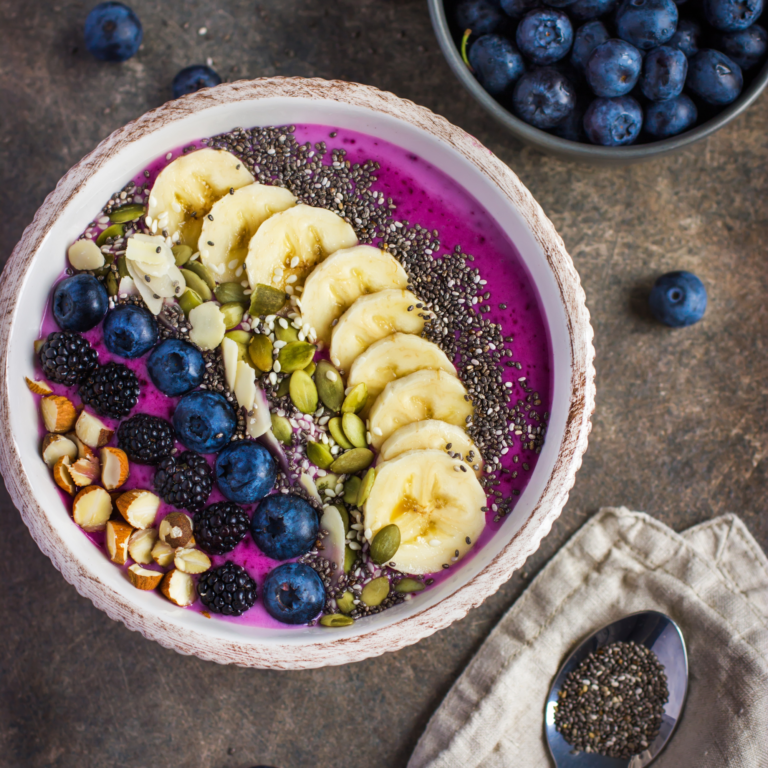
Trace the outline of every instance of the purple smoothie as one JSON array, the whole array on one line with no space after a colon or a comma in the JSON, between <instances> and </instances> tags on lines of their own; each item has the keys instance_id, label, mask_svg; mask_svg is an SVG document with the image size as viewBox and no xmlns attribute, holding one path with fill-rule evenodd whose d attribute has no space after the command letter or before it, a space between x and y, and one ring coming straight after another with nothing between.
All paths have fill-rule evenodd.
<instances>
[{"instance_id":1,"label":"purple smoothie","mask_svg":"<svg viewBox=\"0 0 768 768\"><path fill-rule=\"evenodd\" d=\"M456 182L422 159L383 140L348 130L317 125L298 125L295 131L297 142L326 142L329 148L343 148L352 164L374 159L380 166L372 189L392 198L397 206L395 219L438 231L442 253L452 251L458 244L464 253L471 254L492 297L486 302L493 309L483 316L502 325L504 336L513 336L513 359L521 364L522 369L503 367L504 381L512 384L510 391L514 400L534 391L540 404L535 408L541 415L551 410L552 375L550 338L535 286L516 248L482 206ZM145 412L170 420L178 399L165 396L154 388L147 374L145 359L127 360L113 355L104 347L100 326L84 335L98 352L101 365L112 361L124 363L136 373L143 392L133 413ZM536 452L520 448L520 441L516 437L514 447L503 457L502 464L511 474L500 474L501 484L496 488L509 498L524 491L538 458ZM242 565L261 586L267 573L280 563L259 552L250 536L246 537L233 552L225 556L211 556L214 567L230 560ZM236 623L264 627L287 627L268 616L260 600L241 617L215 617ZM154 468L131 463L131 474L123 489L143 488L153 491ZM152 184L159 172L182 153L180 148L148 164L146 171L134 179L137 185ZM492 507L486 515L486 527L479 540L458 567L475 555L504 523L504 518L495 524ZM41 337L58 329L48 305L41 329ZM76 390L54 385L55 393L67 395L78 405ZM85 534L101 548L104 558L103 534ZM215 485L207 504L225 500ZM158 513L157 523L174 508L163 502ZM451 575L455 569L432 575L435 585ZM96 234L109 225L97 222L88 231ZM103 419L109 426L116 429L119 422ZM71 508L71 499L62 493L67 509ZM199 601L189 610L203 611ZM525 381L528 391L521 389L520 379ZM245 508L249 515L253 512L253 504ZM198 141L184 146L203 146Z\"/></svg>"}]
</instances>

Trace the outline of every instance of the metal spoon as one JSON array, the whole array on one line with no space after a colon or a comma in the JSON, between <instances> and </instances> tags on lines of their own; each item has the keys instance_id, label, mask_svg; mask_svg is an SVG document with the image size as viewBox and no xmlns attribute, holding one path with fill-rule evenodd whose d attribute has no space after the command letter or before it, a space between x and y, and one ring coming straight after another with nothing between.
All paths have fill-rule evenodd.
<instances>
[{"instance_id":1,"label":"metal spoon","mask_svg":"<svg viewBox=\"0 0 768 768\"><path fill-rule=\"evenodd\" d=\"M547 699L545 714L545 727L549 748L557 768L646 768L665 747L679 721L687 693L688 677L688 663L684 639L678 626L670 617L655 611L644 611L625 617L602 628L588 638L567 658L554 680ZM559 691L563 686L566 676L573 670L591 653L603 646L618 642L633 641L650 649L654 652L665 669L669 693L669 699L665 705L659 734L646 750L628 759L617 759L595 753L575 752L573 748L555 728L555 714Z\"/></svg>"}]
</instances>

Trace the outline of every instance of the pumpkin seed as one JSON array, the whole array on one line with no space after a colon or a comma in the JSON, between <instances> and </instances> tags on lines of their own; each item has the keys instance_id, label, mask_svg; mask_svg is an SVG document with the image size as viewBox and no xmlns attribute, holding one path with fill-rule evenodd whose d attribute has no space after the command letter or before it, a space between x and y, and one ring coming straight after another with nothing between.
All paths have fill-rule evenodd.
<instances>
[{"instance_id":1,"label":"pumpkin seed","mask_svg":"<svg viewBox=\"0 0 768 768\"><path fill-rule=\"evenodd\" d=\"M106 265L99 268L91 270L93 271L94 276L99 277L106 277L106 275L110 273L110 269L108 265Z\"/></svg>"},{"instance_id":2,"label":"pumpkin seed","mask_svg":"<svg viewBox=\"0 0 768 768\"><path fill-rule=\"evenodd\" d=\"M203 303L203 301L199 294L194 290L190 288L187 288L178 301L178 302L184 313L188 317L191 310Z\"/></svg>"},{"instance_id":3,"label":"pumpkin seed","mask_svg":"<svg viewBox=\"0 0 768 768\"><path fill-rule=\"evenodd\" d=\"M363 448L367 447L366 434L366 428L364 423L361 418L354 413L343 413L342 420L342 427L345 435L355 448Z\"/></svg>"},{"instance_id":4,"label":"pumpkin seed","mask_svg":"<svg viewBox=\"0 0 768 768\"><path fill-rule=\"evenodd\" d=\"M334 461L334 458L326 444L308 441L306 450L308 459L316 466L322 469L328 469Z\"/></svg>"},{"instance_id":5,"label":"pumpkin seed","mask_svg":"<svg viewBox=\"0 0 768 768\"><path fill-rule=\"evenodd\" d=\"M287 418L271 414L272 430L275 437L283 444L289 446L292 444L293 431L289 421Z\"/></svg>"},{"instance_id":6,"label":"pumpkin seed","mask_svg":"<svg viewBox=\"0 0 768 768\"><path fill-rule=\"evenodd\" d=\"M373 607L380 605L385 600L389 593L390 589L390 584L387 576L382 576L371 581L364 587L360 596L361 600L367 605Z\"/></svg>"},{"instance_id":7,"label":"pumpkin seed","mask_svg":"<svg viewBox=\"0 0 768 768\"><path fill-rule=\"evenodd\" d=\"M354 623L354 619L349 616L342 614L326 614L321 617L320 622L321 625L326 627L335 628L350 626Z\"/></svg>"},{"instance_id":8,"label":"pumpkin seed","mask_svg":"<svg viewBox=\"0 0 768 768\"><path fill-rule=\"evenodd\" d=\"M368 392L366 382L361 382L354 387L345 398L341 407L341 411L345 414L350 413L358 414L365 406L368 399Z\"/></svg>"},{"instance_id":9,"label":"pumpkin seed","mask_svg":"<svg viewBox=\"0 0 768 768\"><path fill-rule=\"evenodd\" d=\"M315 480L317 489L321 492L329 489L334 490L339 481L338 475L332 473L328 473L323 477L319 477ZM335 500L331 503L335 504Z\"/></svg>"},{"instance_id":10,"label":"pumpkin seed","mask_svg":"<svg viewBox=\"0 0 768 768\"><path fill-rule=\"evenodd\" d=\"M366 474L363 478L357 497L356 504L361 509L369 496L374 484L376 473L375 468L369 468Z\"/></svg>"},{"instance_id":11,"label":"pumpkin seed","mask_svg":"<svg viewBox=\"0 0 768 768\"><path fill-rule=\"evenodd\" d=\"M212 299L213 295L211 290L207 283L195 272L185 268L180 270L185 279L187 287L194 291L200 297L202 301L209 301Z\"/></svg>"},{"instance_id":12,"label":"pumpkin seed","mask_svg":"<svg viewBox=\"0 0 768 768\"><path fill-rule=\"evenodd\" d=\"M283 341L287 343L291 342L298 341L298 330L291 325L284 329L279 322L275 324L274 334L275 333L276 340Z\"/></svg>"},{"instance_id":13,"label":"pumpkin seed","mask_svg":"<svg viewBox=\"0 0 768 768\"><path fill-rule=\"evenodd\" d=\"M174 245L171 250L174 256L176 267L182 267L187 263L193 254L193 251L191 247L187 245Z\"/></svg>"},{"instance_id":14,"label":"pumpkin seed","mask_svg":"<svg viewBox=\"0 0 768 768\"><path fill-rule=\"evenodd\" d=\"M242 330L231 330L225 334L225 337L230 339L241 345L247 346L251 340L252 336L250 332Z\"/></svg>"},{"instance_id":15,"label":"pumpkin seed","mask_svg":"<svg viewBox=\"0 0 768 768\"><path fill-rule=\"evenodd\" d=\"M121 237L124 233L124 226L121 224L113 224L100 233L95 243L100 247L106 243L107 238Z\"/></svg>"},{"instance_id":16,"label":"pumpkin seed","mask_svg":"<svg viewBox=\"0 0 768 768\"><path fill-rule=\"evenodd\" d=\"M315 374L315 379L319 395L321 400L325 406L335 413L340 411L344 399L344 384L341 376L339 372L330 362L324 360L318 362Z\"/></svg>"},{"instance_id":17,"label":"pumpkin seed","mask_svg":"<svg viewBox=\"0 0 768 768\"><path fill-rule=\"evenodd\" d=\"M250 303L250 298L244 292L245 290L241 284L236 282L227 282L219 285L213 290L217 300L222 304L226 304L235 302L242 305L247 309Z\"/></svg>"},{"instance_id":18,"label":"pumpkin seed","mask_svg":"<svg viewBox=\"0 0 768 768\"><path fill-rule=\"evenodd\" d=\"M361 484L361 478L354 476L347 479L344 485L344 501L349 504L356 506L356 502Z\"/></svg>"},{"instance_id":19,"label":"pumpkin seed","mask_svg":"<svg viewBox=\"0 0 768 768\"><path fill-rule=\"evenodd\" d=\"M248 348L248 352L253 365L259 370L266 373L272 369L273 361L272 353L273 349L273 344L269 337L263 334L256 334L250 341Z\"/></svg>"},{"instance_id":20,"label":"pumpkin seed","mask_svg":"<svg viewBox=\"0 0 768 768\"><path fill-rule=\"evenodd\" d=\"M257 284L254 288L252 293L249 314L254 317L260 317L277 313L282 309L286 302L286 295L284 292L267 285L261 284Z\"/></svg>"},{"instance_id":21,"label":"pumpkin seed","mask_svg":"<svg viewBox=\"0 0 768 768\"><path fill-rule=\"evenodd\" d=\"M396 524L392 523L380 529L373 539L370 549L370 555L372 560L377 564L382 565L393 559L399 548L401 540L401 535L399 527Z\"/></svg>"},{"instance_id":22,"label":"pumpkin seed","mask_svg":"<svg viewBox=\"0 0 768 768\"><path fill-rule=\"evenodd\" d=\"M421 591L425 589L425 585L424 583L412 578L404 578L395 583L395 591L399 593L412 593Z\"/></svg>"},{"instance_id":23,"label":"pumpkin seed","mask_svg":"<svg viewBox=\"0 0 768 768\"><path fill-rule=\"evenodd\" d=\"M316 370L316 365L313 360L313 362L311 362L303 369L305 373L311 377L313 376Z\"/></svg>"},{"instance_id":24,"label":"pumpkin seed","mask_svg":"<svg viewBox=\"0 0 768 768\"><path fill-rule=\"evenodd\" d=\"M242 321L245 310L241 304L234 302L230 302L220 306L220 310L223 314L226 329L229 330L236 328Z\"/></svg>"},{"instance_id":25,"label":"pumpkin seed","mask_svg":"<svg viewBox=\"0 0 768 768\"><path fill-rule=\"evenodd\" d=\"M121 224L136 220L145 214L146 210L142 204L126 204L113 211L109 216L110 222Z\"/></svg>"},{"instance_id":26,"label":"pumpkin seed","mask_svg":"<svg viewBox=\"0 0 768 768\"><path fill-rule=\"evenodd\" d=\"M105 286L107 290L109 296L116 296L118 292L118 282L114 272L110 270L107 275L105 281Z\"/></svg>"},{"instance_id":27,"label":"pumpkin seed","mask_svg":"<svg viewBox=\"0 0 768 768\"><path fill-rule=\"evenodd\" d=\"M342 596L337 598L336 601L338 608L343 614L351 613L355 609L354 600L354 596L352 592L346 591Z\"/></svg>"},{"instance_id":28,"label":"pumpkin seed","mask_svg":"<svg viewBox=\"0 0 768 768\"><path fill-rule=\"evenodd\" d=\"M281 381L277 388L276 393L276 397L280 398L284 397L289 394L291 377L285 376Z\"/></svg>"},{"instance_id":29,"label":"pumpkin seed","mask_svg":"<svg viewBox=\"0 0 768 768\"><path fill-rule=\"evenodd\" d=\"M345 554L344 569L345 573L348 573L354 568L358 558L357 552L356 552L347 546L345 549Z\"/></svg>"},{"instance_id":30,"label":"pumpkin seed","mask_svg":"<svg viewBox=\"0 0 768 768\"><path fill-rule=\"evenodd\" d=\"M341 474L347 474L356 473L368 468L373 461L374 455L372 451L366 448L355 448L345 452L338 456L330 467L332 471Z\"/></svg>"},{"instance_id":31,"label":"pumpkin seed","mask_svg":"<svg viewBox=\"0 0 768 768\"><path fill-rule=\"evenodd\" d=\"M203 280L210 290L213 291L216 287L216 281L211 271L199 260L187 262L186 269L194 273Z\"/></svg>"},{"instance_id":32,"label":"pumpkin seed","mask_svg":"<svg viewBox=\"0 0 768 768\"><path fill-rule=\"evenodd\" d=\"M300 341L295 341L287 344L279 350L278 357L280 368L283 372L290 373L304 369L312 360L317 349L315 345ZM313 387L317 391L314 382Z\"/></svg>"},{"instance_id":33,"label":"pumpkin seed","mask_svg":"<svg viewBox=\"0 0 768 768\"><path fill-rule=\"evenodd\" d=\"M118 274L121 279L125 277L130 277L129 273L127 269L125 253L118 257L117 262Z\"/></svg>"},{"instance_id":34,"label":"pumpkin seed","mask_svg":"<svg viewBox=\"0 0 768 768\"><path fill-rule=\"evenodd\" d=\"M349 441L344 433L342 425L342 417L333 417L328 423L329 430L335 442L343 449L350 449L354 447Z\"/></svg>"},{"instance_id":35,"label":"pumpkin seed","mask_svg":"<svg viewBox=\"0 0 768 768\"><path fill-rule=\"evenodd\" d=\"M345 534L349 533L350 527L350 520L349 513L346 508L344 504L338 501L334 500L334 505L338 510L343 522L344 526Z\"/></svg>"},{"instance_id":36,"label":"pumpkin seed","mask_svg":"<svg viewBox=\"0 0 768 768\"><path fill-rule=\"evenodd\" d=\"M289 388L290 397L292 402L302 413L309 414L314 413L318 406L318 392L313 380L303 370L296 370L291 374Z\"/></svg>"}]
</instances>

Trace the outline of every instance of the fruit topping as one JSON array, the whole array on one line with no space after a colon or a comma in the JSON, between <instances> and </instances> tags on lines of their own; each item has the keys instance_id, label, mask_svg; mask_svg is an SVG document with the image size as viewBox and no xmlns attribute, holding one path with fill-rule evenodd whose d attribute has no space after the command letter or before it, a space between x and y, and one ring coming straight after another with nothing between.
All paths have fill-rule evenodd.
<instances>
[{"instance_id":1,"label":"fruit topping","mask_svg":"<svg viewBox=\"0 0 768 768\"><path fill-rule=\"evenodd\" d=\"M65 331L76 332L84 332L93 328L99 323L106 313L108 308L108 295L106 289L96 278L91 275L83 273L64 279L57 284L53 293L52 309L54 318L61 329Z\"/></svg>"},{"instance_id":2,"label":"fruit topping","mask_svg":"<svg viewBox=\"0 0 768 768\"><path fill-rule=\"evenodd\" d=\"M79 334L67 331L51 333L44 342L39 353L44 375L53 381L68 386L72 386L80 382L98 363L98 357L96 352L85 338Z\"/></svg>"},{"instance_id":3,"label":"fruit topping","mask_svg":"<svg viewBox=\"0 0 768 768\"><path fill-rule=\"evenodd\" d=\"M134 529L127 524L119 521L109 520L106 525L105 536L106 545L111 561L117 564L121 565L125 564L128 558L128 544Z\"/></svg>"},{"instance_id":4,"label":"fruit topping","mask_svg":"<svg viewBox=\"0 0 768 768\"><path fill-rule=\"evenodd\" d=\"M121 487L128 480L130 469L128 457L124 451L115 447L103 447L100 452L101 468L101 481L104 488L109 491L115 490Z\"/></svg>"},{"instance_id":5,"label":"fruit topping","mask_svg":"<svg viewBox=\"0 0 768 768\"><path fill-rule=\"evenodd\" d=\"M205 458L199 454L192 451L186 451L178 455L165 457L158 465L154 480L154 488L164 501L180 509L186 509L193 512L201 510L212 490L212 472Z\"/></svg>"},{"instance_id":6,"label":"fruit topping","mask_svg":"<svg viewBox=\"0 0 768 768\"><path fill-rule=\"evenodd\" d=\"M64 433L70 431L75 425L77 414L73 403L65 397L58 395L50 395L43 398L40 403L40 409L46 431L53 433Z\"/></svg>"},{"instance_id":7,"label":"fruit topping","mask_svg":"<svg viewBox=\"0 0 768 768\"><path fill-rule=\"evenodd\" d=\"M140 464L155 465L171 454L174 448L176 436L171 424L161 418L144 413L140 413L123 422L118 429L118 446L125 451L130 460Z\"/></svg>"},{"instance_id":8,"label":"fruit topping","mask_svg":"<svg viewBox=\"0 0 768 768\"><path fill-rule=\"evenodd\" d=\"M113 437L114 431L108 428L102 421L84 409L80 414L75 425L75 433L79 441L86 447L90 449L96 449L106 445Z\"/></svg>"},{"instance_id":9,"label":"fruit topping","mask_svg":"<svg viewBox=\"0 0 768 768\"><path fill-rule=\"evenodd\" d=\"M156 344L158 337L158 326L157 321L151 313L142 307L132 304L125 304L110 311L105 318L103 326L104 342L108 350L114 354L124 358L138 358L145 354Z\"/></svg>"},{"instance_id":10,"label":"fruit topping","mask_svg":"<svg viewBox=\"0 0 768 768\"><path fill-rule=\"evenodd\" d=\"M155 571L143 568L138 564L132 564L128 570L129 578L132 585L138 589L143 590L153 590L157 588L165 575L161 572Z\"/></svg>"},{"instance_id":11,"label":"fruit topping","mask_svg":"<svg viewBox=\"0 0 768 768\"><path fill-rule=\"evenodd\" d=\"M109 363L104 366L98 366L81 383L78 392L83 403L91 406L101 415L117 419L129 414L138 401L140 390L139 383L135 373L124 365L119 363Z\"/></svg>"},{"instance_id":12,"label":"fruit topping","mask_svg":"<svg viewBox=\"0 0 768 768\"><path fill-rule=\"evenodd\" d=\"M261 445L248 441L238 441L229 445L217 455L215 467L216 481L222 493L228 500L243 504L253 503L262 499L272 490L276 479L277 471L276 463L267 449Z\"/></svg>"},{"instance_id":13,"label":"fruit topping","mask_svg":"<svg viewBox=\"0 0 768 768\"><path fill-rule=\"evenodd\" d=\"M231 562L226 563L205 573L198 581L197 591L204 606L211 612L231 616L240 616L255 604L257 597L257 584L242 567Z\"/></svg>"},{"instance_id":14,"label":"fruit topping","mask_svg":"<svg viewBox=\"0 0 768 768\"><path fill-rule=\"evenodd\" d=\"M116 505L120 513L127 522L136 529L145 529L153 525L160 505L160 498L151 492L144 490L135 489L122 494L117 498Z\"/></svg>"},{"instance_id":15,"label":"fruit topping","mask_svg":"<svg viewBox=\"0 0 768 768\"><path fill-rule=\"evenodd\" d=\"M167 339L159 344L152 352L147 361L147 370L152 381L158 389L166 395L174 397L186 394L200 385L203 381L205 374L205 361L199 349L185 341L177 339Z\"/></svg>"},{"instance_id":16,"label":"fruit topping","mask_svg":"<svg viewBox=\"0 0 768 768\"><path fill-rule=\"evenodd\" d=\"M243 508L233 502L218 502L196 513L194 521L197 545L207 553L217 555L225 554L232 551L246 535L250 526L250 521Z\"/></svg>"},{"instance_id":17,"label":"fruit topping","mask_svg":"<svg viewBox=\"0 0 768 768\"><path fill-rule=\"evenodd\" d=\"M300 556L307 553L315 543L318 533L318 515L314 508L302 497L292 494L275 494L267 497L260 502L254 514L251 524L251 534L258 547L268 556L277 560L284 560Z\"/></svg>"},{"instance_id":18,"label":"fruit topping","mask_svg":"<svg viewBox=\"0 0 768 768\"><path fill-rule=\"evenodd\" d=\"M161 585L161 590L164 596L177 606L184 607L191 605L197 600L196 588L194 579L188 574L175 568L164 575Z\"/></svg>"},{"instance_id":19,"label":"fruit topping","mask_svg":"<svg viewBox=\"0 0 768 768\"><path fill-rule=\"evenodd\" d=\"M193 539L193 529L191 517L181 512L171 512L162 520L158 528L159 539L173 548L187 547Z\"/></svg>"},{"instance_id":20,"label":"fruit topping","mask_svg":"<svg viewBox=\"0 0 768 768\"><path fill-rule=\"evenodd\" d=\"M86 531L91 532L103 530L112 514L112 500L109 494L104 489L94 485L89 485L78 492L73 501L73 518L76 524Z\"/></svg>"},{"instance_id":21,"label":"fruit topping","mask_svg":"<svg viewBox=\"0 0 768 768\"><path fill-rule=\"evenodd\" d=\"M264 605L268 613L279 622L290 624L305 624L316 618L324 606L326 597L323 583L317 572L308 565L301 563L287 563L277 567L269 573L264 583L262 592Z\"/></svg>"},{"instance_id":22,"label":"fruit topping","mask_svg":"<svg viewBox=\"0 0 768 768\"><path fill-rule=\"evenodd\" d=\"M187 448L202 453L213 453L220 450L230 442L237 425L237 419L234 409L221 394L203 390L197 390L183 397L176 407L173 417L173 424L179 439Z\"/></svg>"}]
</instances>

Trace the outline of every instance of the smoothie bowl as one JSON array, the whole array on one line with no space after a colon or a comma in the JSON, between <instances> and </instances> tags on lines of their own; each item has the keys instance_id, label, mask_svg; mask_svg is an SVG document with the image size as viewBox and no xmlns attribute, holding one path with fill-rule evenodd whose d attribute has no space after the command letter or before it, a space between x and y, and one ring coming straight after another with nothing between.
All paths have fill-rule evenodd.
<instances>
[{"instance_id":1,"label":"smoothie bowl","mask_svg":"<svg viewBox=\"0 0 768 768\"><path fill-rule=\"evenodd\" d=\"M473 138L424 109L366 86L315 80L272 79L221 86L172 102L116 132L67 174L37 214L3 272L2 421L5 437L0 452L3 478L33 537L66 579L108 615L168 647L215 661L256 667L299 668L344 663L404 647L455 621L497 589L536 548L565 503L586 446L594 400L592 332L578 277L555 229L513 173Z\"/></svg>"}]
</instances>

